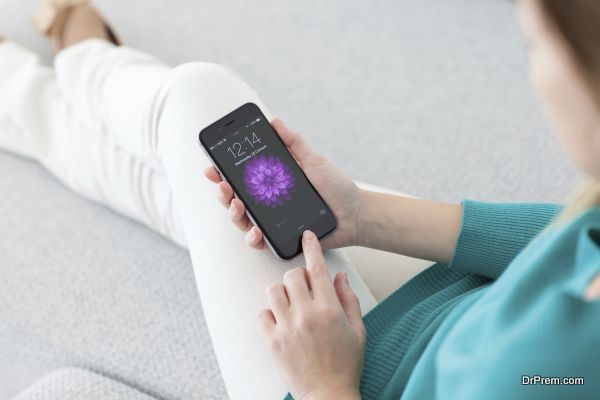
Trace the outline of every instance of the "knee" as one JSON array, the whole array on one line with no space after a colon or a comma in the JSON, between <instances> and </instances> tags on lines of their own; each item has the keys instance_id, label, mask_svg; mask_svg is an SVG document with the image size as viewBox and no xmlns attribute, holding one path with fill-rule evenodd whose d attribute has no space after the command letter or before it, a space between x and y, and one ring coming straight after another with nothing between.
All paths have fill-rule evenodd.
<instances>
[{"instance_id":1,"label":"knee","mask_svg":"<svg viewBox=\"0 0 600 400\"><path fill-rule=\"evenodd\" d=\"M242 100L247 99L252 100L255 96L247 84L232 70L220 64L199 62L194 62L181 65L170 71L161 91L161 109L163 113L170 109L176 109L177 114L187 119L192 114L201 115L206 122L213 122L244 103L237 104Z\"/></svg>"},{"instance_id":2,"label":"knee","mask_svg":"<svg viewBox=\"0 0 600 400\"><path fill-rule=\"evenodd\" d=\"M171 72L171 77L173 81L177 81L181 80L187 82L191 79L203 79L210 78L223 79L235 74L232 69L224 65L215 63L203 62L189 62L175 67Z\"/></svg>"},{"instance_id":3,"label":"knee","mask_svg":"<svg viewBox=\"0 0 600 400\"><path fill-rule=\"evenodd\" d=\"M182 65L170 71L159 92L158 98L153 102L153 106L154 148L170 144L189 143L191 137L197 139L197 134L200 130L244 104L248 102L260 103L256 94L237 74L227 67L218 64L195 62Z\"/></svg>"},{"instance_id":4,"label":"knee","mask_svg":"<svg viewBox=\"0 0 600 400\"><path fill-rule=\"evenodd\" d=\"M169 93L169 97L183 96L189 98L190 92L196 99L200 98L211 99L223 92L225 89L233 84L239 84L239 80L238 75L229 68L220 64L200 62L191 62L179 66L175 68L170 72L167 85Z\"/></svg>"}]
</instances>

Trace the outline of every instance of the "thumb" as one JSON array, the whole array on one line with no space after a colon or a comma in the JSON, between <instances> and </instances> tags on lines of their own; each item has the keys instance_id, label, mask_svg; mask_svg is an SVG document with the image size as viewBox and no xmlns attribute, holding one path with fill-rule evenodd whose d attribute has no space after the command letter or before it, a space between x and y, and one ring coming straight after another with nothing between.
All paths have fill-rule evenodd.
<instances>
[{"instance_id":1,"label":"thumb","mask_svg":"<svg viewBox=\"0 0 600 400\"><path fill-rule=\"evenodd\" d=\"M360 306L358 298L349 285L348 280L348 276L346 272L336 274L334 281L334 285L337 295L348 321L355 327L360 327L362 330L364 326L362 319Z\"/></svg>"},{"instance_id":2,"label":"thumb","mask_svg":"<svg viewBox=\"0 0 600 400\"><path fill-rule=\"evenodd\" d=\"M302 162L302 160L311 155L313 152L312 148L303 140L303 138L291 130L284 124L282 120L278 118L274 118L271 122L271 124L287 148L297 161Z\"/></svg>"}]
</instances>

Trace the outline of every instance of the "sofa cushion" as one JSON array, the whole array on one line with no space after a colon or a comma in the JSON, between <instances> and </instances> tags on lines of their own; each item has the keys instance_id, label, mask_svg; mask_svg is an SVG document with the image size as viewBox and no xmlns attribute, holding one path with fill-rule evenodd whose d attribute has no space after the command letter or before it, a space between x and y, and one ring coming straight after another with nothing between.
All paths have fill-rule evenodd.
<instances>
[{"instance_id":1,"label":"sofa cushion","mask_svg":"<svg viewBox=\"0 0 600 400\"><path fill-rule=\"evenodd\" d=\"M150 400L157 399L123 383L87 370L76 368L66 368L58 370L46 375L40 379L30 387L15 397L14 400L107 400Z\"/></svg>"},{"instance_id":2,"label":"sofa cushion","mask_svg":"<svg viewBox=\"0 0 600 400\"><path fill-rule=\"evenodd\" d=\"M77 196L65 188L37 164L0 152L0 353L0 400L9 400L44 374L66 366L76 366L131 383L156 397L172 399L223 399L226 395L205 322L188 253L142 226Z\"/></svg>"}]
</instances>

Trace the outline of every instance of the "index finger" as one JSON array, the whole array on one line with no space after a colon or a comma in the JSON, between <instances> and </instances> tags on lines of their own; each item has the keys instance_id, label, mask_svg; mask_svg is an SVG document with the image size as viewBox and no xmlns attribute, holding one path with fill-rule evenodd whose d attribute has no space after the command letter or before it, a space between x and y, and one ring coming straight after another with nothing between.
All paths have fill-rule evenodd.
<instances>
[{"instance_id":1,"label":"index finger","mask_svg":"<svg viewBox=\"0 0 600 400\"><path fill-rule=\"evenodd\" d=\"M310 285L315 298L333 298L335 294L333 284L329 275L326 263L318 239L314 233L308 230L303 233L302 243L303 251L307 265L306 267L309 275Z\"/></svg>"}]
</instances>

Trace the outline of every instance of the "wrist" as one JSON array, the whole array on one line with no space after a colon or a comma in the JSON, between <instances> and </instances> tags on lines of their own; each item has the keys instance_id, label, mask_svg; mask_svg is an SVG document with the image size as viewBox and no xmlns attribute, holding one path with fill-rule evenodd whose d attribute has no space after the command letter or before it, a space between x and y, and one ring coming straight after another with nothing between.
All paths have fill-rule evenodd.
<instances>
[{"instance_id":1,"label":"wrist","mask_svg":"<svg viewBox=\"0 0 600 400\"><path fill-rule=\"evenodd\" d=\"M315 391L304 396L297 400L327 400L331 399L348 400L361 400L361 396L358 388L351 387L353 388L341 389L334 389L330 388L322 390Z\"/></svg>"},{"instance_id":2,"label":"wrist","mask_svg":"<svg viewBox=\"0 0 600 400\"><path fill-rule=\"evenodd\" d=\"M371 212L372 192L366 191L368 190L359 189L359 205L356 217L356 236L354 245L358 246L369 247L369 225L372 220Z\"/></svg>"}]
</instances>

